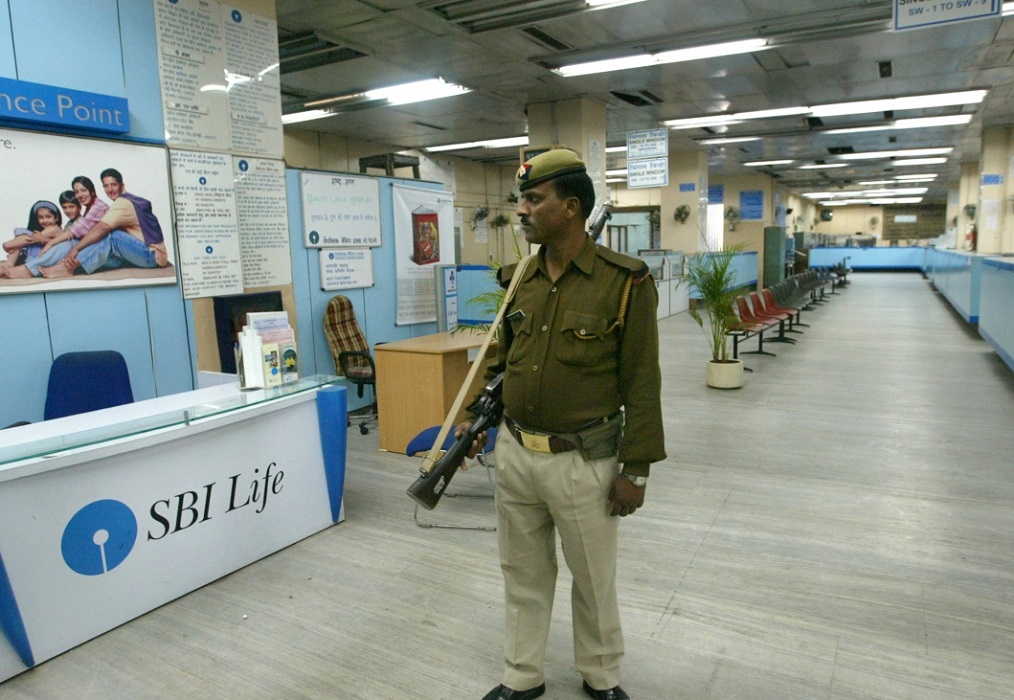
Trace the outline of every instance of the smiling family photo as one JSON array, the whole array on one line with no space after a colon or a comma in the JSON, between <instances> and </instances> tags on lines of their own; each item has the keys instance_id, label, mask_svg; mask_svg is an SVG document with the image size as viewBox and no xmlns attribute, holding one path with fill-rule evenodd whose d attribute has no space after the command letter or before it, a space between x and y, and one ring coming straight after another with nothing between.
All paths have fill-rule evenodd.
<instances>
[{"instance_id":1,"label":"smiling family photo","mask_svg":"<svg viewBox=\"0 0 1014 700\"><path fill-rule=\"evenodd\" d=\"M177 278L173 255L173 237L166 154L163 148L9 130L2 135L11 145L3 155L9 161L5 173L16 180L0 190L0 293L175 283Z\"/></svg>"}]
</instances>

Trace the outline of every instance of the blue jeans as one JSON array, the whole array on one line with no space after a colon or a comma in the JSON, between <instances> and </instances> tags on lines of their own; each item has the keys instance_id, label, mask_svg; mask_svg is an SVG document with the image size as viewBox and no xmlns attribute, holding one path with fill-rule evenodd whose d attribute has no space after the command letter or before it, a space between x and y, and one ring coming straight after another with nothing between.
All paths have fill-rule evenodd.
<instances>
[{"instance_id":1,"label":"blue jeans","mask_svg":"<svg viewBox=\"0 0 1014 700\"><path fill-rule=\"evenodd\" d=\"M65 257L76 241L72 240L66 240L54 246L47 251L41 254L27 260L25 264L26 268L30 271L33 276L38 277L42 275L40 268L54 265L61 261Z\"/></svg>"},{"instance_id":2,"label":"blue jeans","mask_svg":"<svg viewBox=\"0 0 1014 700\"><path fill-rule=\"evenodd\" d=\"M155 254L144 242L121 230L114 230L99 241L84 248L78 253L77 258L82 270L89 274L102 270L108 270L124 267L157 268Z\"/></svg>"}]
</instances>

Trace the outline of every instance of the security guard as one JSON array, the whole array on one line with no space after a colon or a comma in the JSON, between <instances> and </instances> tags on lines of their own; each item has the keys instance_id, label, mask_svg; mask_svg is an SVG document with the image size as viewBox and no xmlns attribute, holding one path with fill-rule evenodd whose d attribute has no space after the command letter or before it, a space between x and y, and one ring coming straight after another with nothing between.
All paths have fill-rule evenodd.
<instances>
[{"instance_id":1,"label":"security guard","mask_svg":"<svg viewBox=\"0 0 1014 700\"><path fill-rule=\"evenodd\" d=\"M583 163L573 151L556 148L524 162L517 175L520 197L517 211L526 240L542 247L524 271L506 315L494 373L504 370L503 397L505 416L496 444L498 540L505 585L506 622L505 669L502 684L490 691L483 700L529 700L545 693L543 666L557 573L555 529L559 531L566 561L573 575L572 601L576 665L586 694L600 700L622 700L629 697L618 685L623 645L616 594L617 517L632 514L643 504L650 463L665 459L661 413L655 285L644 262L595 244L584 229L594 203L594 190ZM506 287L518 268L509 265L501 270L499 282Z\"/></svg>"}]
</instances>

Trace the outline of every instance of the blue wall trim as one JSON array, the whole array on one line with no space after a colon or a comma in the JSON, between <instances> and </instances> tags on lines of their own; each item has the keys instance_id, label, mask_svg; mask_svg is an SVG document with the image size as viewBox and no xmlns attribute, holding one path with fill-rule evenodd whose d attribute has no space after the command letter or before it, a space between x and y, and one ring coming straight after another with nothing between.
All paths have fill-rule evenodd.
<instances>
[{"instance_id":1,"label":"blue wall trim","mask_svg":"<svg viewBox=\"0 0 1014 700\"><path fill-rule=\"evenodd\" d=\"M995 351L1009 367L1014 372L1014 357L1003 348L1000 343L995 340L991 335L980 326L979 331L980 335L992 346Z\"/></svg>"},{"instance_id":2,"label":"blue wall trim","mask_svg":"<svg viewBox=\"0 0 1014 700\"><path fill-rule=\"evenodd\" d=\"M340 517L345 474L347 451L347 389L343 386L328 386L318 390L316 398L319 428L324 467L333 522L338 522Z\"/></svg>"},{"instance_id":3,"label":"blue wall trim","mask_svg":"<svg viewBox=\"0 0 1014 700\"><path fill-rule=\"evenodd\" d=\"M1008 262L1000 260L992 259L984 259L983 264L1002 269L1014 270L1014 262Z\"/></svg>"},{"instance_id":4,"label":"blue wall trim","mask_svg":"<svg viewBox=\"0 0 1014 700\"><path fill-rule=\"evenodd\" d=\"M0 627L22 661L28 668L35 665L33 653L13 591L3 562L2 555L0 555Z\"/></svg>"}]
</instances>

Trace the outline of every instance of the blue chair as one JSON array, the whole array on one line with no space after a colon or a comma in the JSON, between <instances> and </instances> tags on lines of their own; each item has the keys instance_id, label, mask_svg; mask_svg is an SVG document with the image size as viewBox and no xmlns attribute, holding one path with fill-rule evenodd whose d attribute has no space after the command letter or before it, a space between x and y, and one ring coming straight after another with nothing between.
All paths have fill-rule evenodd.
<instances>
[{"instance_id":1,"label":"blue chair","mask_svg":"<svg viewBox=\"0 0 1014 700\"><path fill-rule=\"evenodd\" d=\"M430 450L435 443L441 426L433 426L423 430L410 440L405 450L406 456L421 456ZM482 452L477 458L481 465L486 468L488 481L493 487L493 481L490 472L493 466L484 461L484 457L493 452L497 435L497 428L490 428L486 433L486 441ZM416 526L426 528L495 531L496 527L446 525L421 522L418 518L419 507L416 503L413 516ZM482 494L468 494L445 492L443 498L471 498L490 499L492 495ZM446 450L454 443L455 439L453 429L445 439L441 449Z\"/></svg>"},{"instance_id":2,"label":"blue chair","mask_svg":"<svg viewBox=\"0 0 1014 700\"><path fill-rule=\"evenodd\" d=\"M55 359L50 371L44 415L45 420L62 417L134 402L126 363L122 355L115 351L66 352Z\"/></svg>"}]
</instances>

